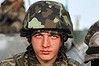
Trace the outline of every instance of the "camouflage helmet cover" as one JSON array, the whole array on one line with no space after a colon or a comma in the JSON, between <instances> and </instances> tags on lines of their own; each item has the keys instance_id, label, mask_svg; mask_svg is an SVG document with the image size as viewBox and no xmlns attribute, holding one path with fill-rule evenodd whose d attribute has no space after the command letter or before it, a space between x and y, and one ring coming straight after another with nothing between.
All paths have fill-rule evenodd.
<instances>
[{"instance_id":1,"label":"camouflage helmet cover","mask_svg":"<svg viewBox=\"0 0 99 66\"><path fill-rule=\"evenodd\" d=\"M90 41L90 40L95 33L99 31L99 21L98 21L92 25L89 29L87 35L85 37L85 42L88 46Z\"/></svg>"},{"instance_id":2,"label":"camouflage helmet cover","mask_svg":"<svg viewBox=\"0 0 99 66\"><path fill-rule=\"evenodd\" d=\"M72 37L73 31L73 27L70 16L68 12L68 10L67 12L61 3L59 3L52 1L39 1L35 3L30 6L25 17L23 22L23 26L21 30L21 36L25 37L24 33L26 32L24 31L28 32L28 30L33 29L60 29L61 30L62 29L68 32L65 33L68 33L69 38L70 37Z\"/></svg>"},{"instance_id":3,"label":"camouflage helmet cover","mask_svg":"<svg viewBox=\"0 0 99 66\"><path fill-rule=\"evenodd\" d=\"M87 34L85 38L85 42L89 47L86 52L85 59L85 63L86 63L92 60L99 59L99 21L98 21L92 25L89 29Z\"/></svg>"}]
</instances>

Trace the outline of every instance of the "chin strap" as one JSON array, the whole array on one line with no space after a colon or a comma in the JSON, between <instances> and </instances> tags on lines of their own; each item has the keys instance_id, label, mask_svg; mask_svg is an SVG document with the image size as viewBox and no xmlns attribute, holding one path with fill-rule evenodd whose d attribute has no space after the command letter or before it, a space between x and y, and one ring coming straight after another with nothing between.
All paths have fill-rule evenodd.
<instances>
[{"instance_id":1,"label":"chin strap","mask_svg":"<svg viewBox=\"0 0 99 66\"><path fill-rule=\"evenodd\" d=\"M87 51L86 52L88 55L93 54L99 54L99 46L97 47L89 47Z\"/></svg>"}]
</instances>

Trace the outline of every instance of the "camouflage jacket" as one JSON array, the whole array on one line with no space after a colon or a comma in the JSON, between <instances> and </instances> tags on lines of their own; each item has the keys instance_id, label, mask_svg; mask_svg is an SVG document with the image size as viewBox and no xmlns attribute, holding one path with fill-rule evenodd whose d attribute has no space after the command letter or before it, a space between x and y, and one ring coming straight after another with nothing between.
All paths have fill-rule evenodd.
<instances>
[{"instance_id":1,"label":"camouflage jacket","mask_svg":"<svg viewBox=\"0 0 99 66\"><path fill-rule=\"evenodd\" d=\"M21 53L19 54L18 54L14 56L11 58L5 60L0 63L0 66L29 66L28 63L28 54L26 53ZM64 60L58 60L60 59L56 60L56 62L52 65L50 66L81 66L78 62L72 59L65 60L67 59L65 57ZM35 56L32 56L30 59L31 64L29 65L32 66L44 66L42 65L38 62L38 61Z\"/></svg>"}]
</instances>

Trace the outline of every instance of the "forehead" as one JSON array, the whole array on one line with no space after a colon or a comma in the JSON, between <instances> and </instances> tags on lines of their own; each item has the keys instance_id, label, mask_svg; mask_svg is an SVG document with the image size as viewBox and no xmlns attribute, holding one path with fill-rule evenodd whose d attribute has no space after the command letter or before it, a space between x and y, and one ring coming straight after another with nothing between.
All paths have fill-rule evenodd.
<instances>
[{"instance_id":1,"label":"forehead","mask_svg":"<svg viewBox=\"0 0 99 66\"><path fill-rule=\"evenodd\" d=\"M94 42L98 45L99 45L99 35L95 40Z\"/></svg>"},{"instance_id":2,"label":"forehead","mask_svg":"<svg viewBox=\"0 0 99 66\"><path fill-rule=\"evenodd\" d=\"M53 33L59 33L59 31L58 30L54 30L46 29L39 29L41 30L38 29L33 31L33 32L37 32L41 33L42 32Z\"/></svg>"},{"instance_id":3,"label":"forehead","mask_svg":"<svg viewBox=\"0 0 99 66\"><path fill-rule=\"evenodd\" d=\"M99 34L97 34L94 38L94 40L93 40L95 44L99 46Z\"/></svg>"},{"instance_id":4,"label":"forehead","mask_svg":"<svg viewBox=\"0 0 99 66\"><path fill-rule=\"evenodd\" d=\"M34 35L38 34L43 35L52 35L52 33L48 32L42 32L38 33L35 33ZM53 34L56 35L56 33ZM58 35L58 34L57 33L57 35Z\"/></svg>"},{"instance_id":5,"label":"forehead","mask_svg":"<svg viewBox=\"0 0 99 66\"><path fill-rule=\"evenodd\" d=\"M90 42L91 44L93 41L94 44L99 45L99 32L97 32L91 37Z\"/></svg>"},{"instance_id":6,"label":"forehead","mask_svg":"<svg viewBox=\"0 0 99 66\"><path fill-rule=\"evenodd\" d=\"M31 34L35 34L39 33L43 34L44 33L55 34L59 34L61 33L56 30L36 30Z\"/></svg>"},{"instance_id":7,"label":"forehead","mask_svg":"<svg viewBox=\"0 0 99 66\"><path fill-rule=\"evenodd\" d=\"M99 32L96 32L96 34L95 32L91 38L93 40L95 40L99 38Z\"/></svg>"}]
</instances>

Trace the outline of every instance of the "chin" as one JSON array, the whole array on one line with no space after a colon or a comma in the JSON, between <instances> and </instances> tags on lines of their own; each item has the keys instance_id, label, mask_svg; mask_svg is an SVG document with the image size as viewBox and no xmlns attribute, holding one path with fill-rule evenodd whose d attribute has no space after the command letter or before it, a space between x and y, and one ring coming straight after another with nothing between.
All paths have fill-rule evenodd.
<instances>
[{"instance_id":1,"label":"chin","mask_svg":"<svg viewBox=\"0 0 99 66\"><path fill-rule=\"evenodd\" d=\"M45 61L48 61L52 59L53 57L48 55L45 55L41 56L41 59Z\"/></svg>"}]
</instances>

